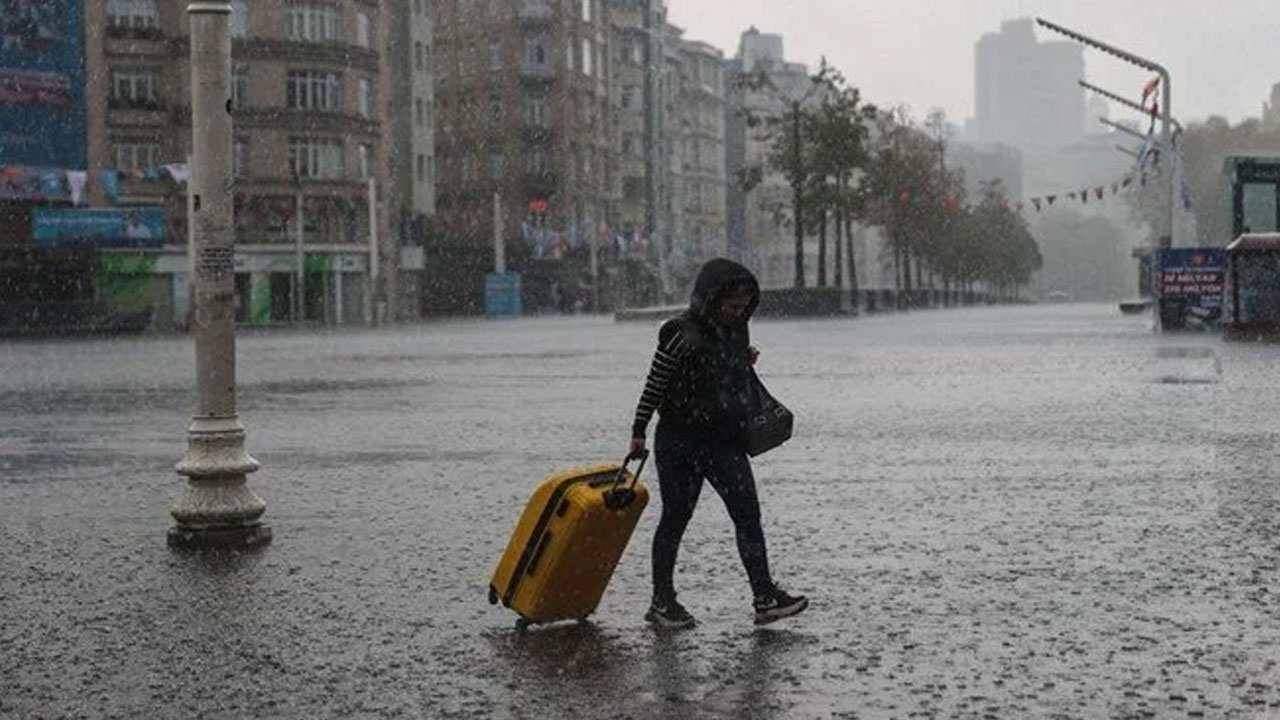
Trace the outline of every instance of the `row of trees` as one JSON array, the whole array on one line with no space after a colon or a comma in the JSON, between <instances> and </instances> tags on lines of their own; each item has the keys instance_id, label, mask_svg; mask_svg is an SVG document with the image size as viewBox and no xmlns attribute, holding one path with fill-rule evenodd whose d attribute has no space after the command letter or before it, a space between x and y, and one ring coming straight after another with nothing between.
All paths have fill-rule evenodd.
<instances>
[{"instance_id":1,"label":"row of trees","mask_svg":"<svg viewBox=\"0 0 1280 720\"><path fill-rule=\"evenodd\" d=\"M892 252L897 289L971 289L979 281L992 290L1013 297L1042 265L1040 253L1023 217L1012 210L998 182L983 183L978 197L969 202L962 173L946 168L947 125L941 112L933 112L922 129L901 109L883 111L862 102L859 91L824 61L812 80L816 101L806 104L792 98L788 112L775 118L748 118L748 126L762 127L771 139L768 165L791 182L796 202L789 217L779 215L778 221L797 223L797 286L804 286L802 237L806 230L818 238L817 286L827 286L828 247L834 247L833 285L841 287L847 257L850 287L857 289L852 240L854 223L883 227L888 241L885 252ZM740 181L747 192L762 181L763 168L749 169ZM757 73L745 79L749 88L760 89L770 85L767 74Z\"/></svg>"}]
</instances>

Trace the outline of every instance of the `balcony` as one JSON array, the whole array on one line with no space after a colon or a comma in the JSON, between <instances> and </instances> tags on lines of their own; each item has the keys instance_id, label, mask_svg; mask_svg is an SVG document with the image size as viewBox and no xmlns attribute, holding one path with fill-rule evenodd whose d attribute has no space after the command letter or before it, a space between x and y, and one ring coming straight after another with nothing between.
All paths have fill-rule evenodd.
<instances>
[{"instance_id":1,"label":"balcony","mask_svg":"<svg viewBox=\"0 0 1280 720\"><path fill-rule=\"evenodd\" d=\"M158 100L140 100L113 97L108 99L107 106L107 125L118 127L160 127L167 126L172 119L165 103Z\"/></svg>"},{"instance_id":2,"label":"balcony","mask_svg":"<svg viewBox=\"0 0 1280 720\"><path fill-rule=\"evenodd\" d=\"M520 125L520 137L524 143L536 145L548 145L552 143L554 133L550 127L545 125L526 124Z\"/></svg>"},{"instance_id":3,"label":"balcony","mask_svg":"<svg viewBox=\"0 0 1280 720\"><path fill-rule=\"evenodd\" d=\"M525 171L523 178L523 185L526 193L529 197L546 199L555 194L558 186L557 178L553 172L531 172Z\"/></svg>"},{"instance_id":4,"label":"balcony","mask_svg":"<svg viewBox=\"0 0 1280 720\"><path fill-rule=\"evenodd\" d=\"M138 27L108 24L105 29L104 34L106 38L144 40L158 40L162 38L163 34L159 27Z\"/></svg>"},{"instance_id":5,"label":"balcony","mask_svg":"<svg viewBox=\"0 0 1280 720\"><path fill-rule=\"evenodd\" d=\"M518 11L518 19L521 26L526 27L543 27L551 24L552 20L552 10L549 6L543 5L531 5L526 2L522 5Z\"/></svg>"},{"instance_id":6,"label":"balcony","mask_svg":"<svg viewBox=\"0 0 1280 720\"><path fill-rule=\"evenodd\" d=\"M555 80L555 74L550 63L540 65L532 65L527 63L521 67L520 74L521 80L527 84L549 84Z\"/></svg>"}]
</instances>

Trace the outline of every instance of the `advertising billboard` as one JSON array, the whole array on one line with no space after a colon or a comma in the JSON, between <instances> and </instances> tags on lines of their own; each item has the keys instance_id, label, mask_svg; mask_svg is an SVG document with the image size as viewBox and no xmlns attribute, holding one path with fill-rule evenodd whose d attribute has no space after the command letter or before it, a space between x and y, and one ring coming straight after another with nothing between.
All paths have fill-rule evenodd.
<instances>
[{"instance_id":1,"label":"advertising billboard","mask_svg":"<svg viewBox=\"0 0 1280 720\"><path fill-rule=\"evenodd\" d=\"M84 208L49 208L39 207L33 209L33 234L36 245L42 247L89 246L96 247L157 247L162 246L166 232L165 214L162 207L142 207Z\"/></svg>"},{"instance_id":2,"label":"advertising billboard","mask_svg":"<svg viewBox=\"0 0 1280 720\"><path fill-rule=\"evenodd\" d=\"M1163 326L1167 328L1198 329L1215 327L1222 320L1227 256L1222 248L1178 248L1157 251L1158 270L1154 278L1156 294L1160 302Z\"/></svg>"},{"instance_id":3,"label":"advertising billboard","mask_svg":"<svg viewBox=\"0 0 1280 720\"><path fill-rule=\"evenodd\" d=\"M38 166L74 169L85 167L86 122L84 77L83 0L0 0L0 166Z\"/></svg>"}]
</instances>

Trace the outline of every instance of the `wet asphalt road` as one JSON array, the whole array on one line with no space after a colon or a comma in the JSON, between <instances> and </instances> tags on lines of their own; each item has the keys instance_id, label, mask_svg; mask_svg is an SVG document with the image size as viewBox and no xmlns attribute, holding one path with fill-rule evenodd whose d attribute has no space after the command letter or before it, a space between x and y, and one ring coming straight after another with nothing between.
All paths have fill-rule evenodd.
<instances>
[{"instance_id":1,"label":"wet asphalt road","mask_svg":"<svg viewBox=\"0 0 1280 720\"><path fill-rule=\"evenodd\" d=\"M248 335L239 340L240 407L251 451L264 465L250 483L265 498L276 541L257 555L225 557L175 555L164 545L193 398L192 349L184 338L0 343L0 717L7 718L976 718L1280 718L1280 469L1275 450L1280 409L1280 347L1228 344L1215 337L1153 335L1147 318L1123 317L1110 305L936 311L844 321L756 323L761 375L799 417L795 440L756 462L774 571L787 588L812 595L810 612L768 629L754 629L730 523L714 494L705 495L686 539L676 584L701 625L685 634L655 634L641 620L648 593L648 548L660 500L648 510L593 623L515 633L509 611L486 604L488 577L529 489L553 468L620 457L657 327L591 318L448 324L310 334Z\"/></svg>"}]
</instances>

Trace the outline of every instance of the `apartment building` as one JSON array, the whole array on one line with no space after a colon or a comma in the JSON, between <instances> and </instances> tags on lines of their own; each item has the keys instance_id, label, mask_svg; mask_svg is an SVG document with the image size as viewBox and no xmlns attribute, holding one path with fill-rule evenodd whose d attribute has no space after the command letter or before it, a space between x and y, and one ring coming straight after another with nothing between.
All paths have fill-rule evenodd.
<instances>
[{"instance_id":1,"label":"apartment building","mask_svg":"<svg viewBox=\"0 0 1280 720\"><path fill-rule=\"evenodd\" d=\"M522 274L526 308L565 310L582 304L590 293L592 259L605 244L610 198L609 160L613 127L610 103L610 4L604 0L431 0L434 17L436 220L439 238L427 248L428 313L478 313L483 307L484 276L495 269L495 234L503 242L507 269Z\"/></svg>"},{"instance_id":2,"label":"apartment building","mask_svg":"<svg viewBox=\"0 0 1280 720\"><path fill-rule=\"evenodd\" d=\"M233 148L238 322L252 324L298 322L353 323L417 315L416 276L421 273L423 219L432 209L433 187L428 173L415 173L417 158L431 156L430 127L413 122L411 98L431 96L429 68L414 49L430 45L430 23L423 0L256 0L231 2ZM112 300L153 306L155 326L183 326L188 309L185 163L191 144L189 40L186 4L170 0L91 0L85 3L86 125L87 168L90 179L88 198L93 205L163 209L164 241L152 249L104 249L118 271L133 275L129 297Z\"/></svg>"}]
</instances>

